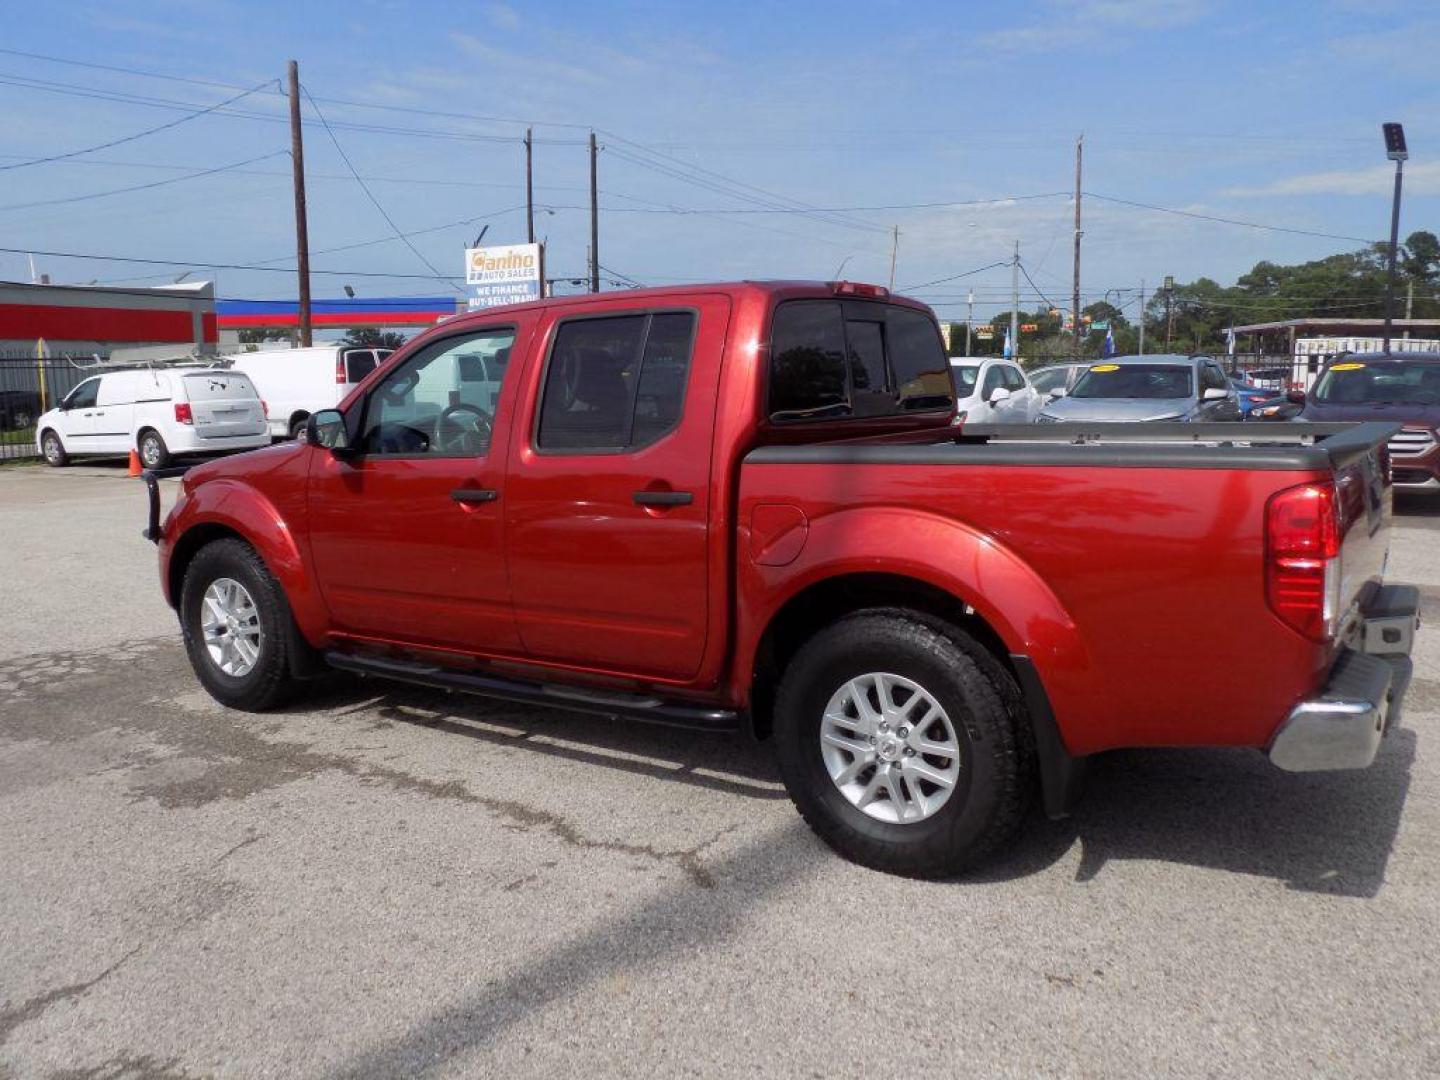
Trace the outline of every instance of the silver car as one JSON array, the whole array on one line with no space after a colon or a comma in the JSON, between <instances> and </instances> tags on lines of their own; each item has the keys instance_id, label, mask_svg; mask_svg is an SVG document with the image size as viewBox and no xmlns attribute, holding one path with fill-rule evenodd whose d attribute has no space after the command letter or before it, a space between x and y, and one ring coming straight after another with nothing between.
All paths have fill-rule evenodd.
<instances>
[{"instance_id":1,"label":"silver car","mask_svg":"<svg viewBox=\"0 0 1440 1080\"><path fill-rule=\"evenodd\" d=\"M1090 365L1069 391L1050 400L1040 412L1039 422L1192 422L1237 421L1242 418L1236 391L1214 357L1160 354L1117 356Z\"/></svg>"}]
</instances>

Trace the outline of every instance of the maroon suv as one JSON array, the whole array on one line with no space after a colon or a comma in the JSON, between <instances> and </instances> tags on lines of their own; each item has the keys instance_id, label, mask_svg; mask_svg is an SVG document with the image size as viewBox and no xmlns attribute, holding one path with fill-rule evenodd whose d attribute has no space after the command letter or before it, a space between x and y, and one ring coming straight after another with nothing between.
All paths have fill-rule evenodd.
<instances>
[{"instance_id":1,"label":"maroon suv","mask_svg":"<svg viewBox=\"0 0 1440 1080\"><path fill-rule=\"evenodd\" d=\"M1297 419L1315 422L1381 420L1402 424L1402 429L1389 443L1392 479L1397 488L1440 490L1440 363L1440 354L1390 354L1343 355L1330 363L1313 386Z\"/></svg>"}]
</instances>

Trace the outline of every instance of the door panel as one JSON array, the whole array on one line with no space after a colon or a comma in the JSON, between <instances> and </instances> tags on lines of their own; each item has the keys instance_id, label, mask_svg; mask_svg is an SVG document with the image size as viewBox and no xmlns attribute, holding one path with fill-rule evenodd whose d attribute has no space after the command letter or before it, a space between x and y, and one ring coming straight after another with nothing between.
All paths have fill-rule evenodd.
<instances>
[{"instance_id":1,"label":"door panel","mask_svg":"<svg viewBox=\"0 0 1440 1080\"><path fill-rule=\"evenodd\" d=\"M357 432L360 455L346 462L321 448L312 448L308 533L316 576L336 627L345 633L475 653L517 654L521 651L510 599L503 532L504 464L517 379L505 379L490 413L464 400L456 356L494 350L512 339L522 356L530 329L510 324L442 338L415 352L352 408L364 410L363 419L350 429Z\"/></svg>"},{"instance_id":2,"label":"door panel","mask_svg":"<svg viewBox=\"0 0 1440 1080\"><path fill-rule=\"evenodd\" d=\"M553 311L543 332L555 342L547 365L527 379L526 401L541 402L542 424L527 422L512 441L505 510L512 587L520 635L528 653L537 660L671 679L689 678L698 671L706 642L708 606L707 565L711 459L716 395L730 309L727 297L687 299L687 309L697 315L687 370L682 371L678 344L652 347L663 317L677 314L636 304L634 311L617 313L614 331L579 325L606 321ZM633 421L624 439L588 401L617 403L632 384ZM643 349L629 342L638 314L653 320ZM556 424L555 394L566 395L580 404ZM672 412L678 417L672 427L664 421Z\"/></svg>"}]
</instances>

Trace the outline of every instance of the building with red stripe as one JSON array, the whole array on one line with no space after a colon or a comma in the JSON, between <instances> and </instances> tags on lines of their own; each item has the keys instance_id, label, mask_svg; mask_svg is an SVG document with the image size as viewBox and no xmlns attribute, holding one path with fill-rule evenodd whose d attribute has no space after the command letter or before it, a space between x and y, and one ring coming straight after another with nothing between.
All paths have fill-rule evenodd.
<instances>
[{"instance_id":1,"label":"building with red stripe","mask_svg":"<svg viewBox=\"0 0 1440 1080\"><path fill-rule=\"evenodd\" d=\"M43 340L49 355L109 355L116 347L172 346L178 353L212 351L218 337L213 284L206 282L147 288L121 288L0 282L0 354L33 356L38 342Z\"/></svg>"}]
</instances>

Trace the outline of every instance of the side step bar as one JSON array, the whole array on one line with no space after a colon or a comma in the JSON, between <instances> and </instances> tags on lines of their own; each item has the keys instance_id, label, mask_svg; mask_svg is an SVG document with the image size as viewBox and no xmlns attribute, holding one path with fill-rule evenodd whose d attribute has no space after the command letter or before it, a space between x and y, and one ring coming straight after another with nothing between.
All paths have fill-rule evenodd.
<instances>
[{"instance_id":1,"label":"side step bar","mask_svg":"<svg viewBox=\"0 0 1440 1080\"><path fill-rule=\"evenodd\" d=\"M435 688L522 703L642 721L661 725L714 733L732 733L741 730L740 715L734 710L718 709L636 695L540 683L458 671L417 662L328 651L324 659L332 667L360 675L391 679Z\"/></svg>"}]
</instances>

